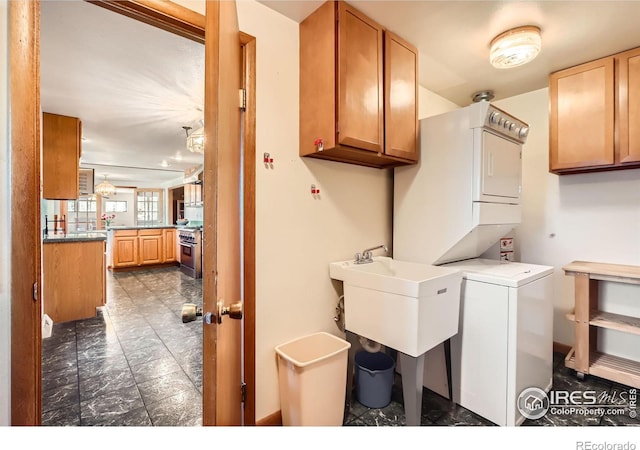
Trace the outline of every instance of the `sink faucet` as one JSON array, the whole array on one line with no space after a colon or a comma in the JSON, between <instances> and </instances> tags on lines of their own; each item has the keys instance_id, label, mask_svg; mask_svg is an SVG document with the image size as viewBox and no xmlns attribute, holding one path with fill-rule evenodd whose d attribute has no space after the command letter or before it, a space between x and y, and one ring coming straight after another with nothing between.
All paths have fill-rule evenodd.
<instances>
[{"instance_id":1,"label":"sink faucet","mask_svg":"<svg viewBox=\"0 0 640 450\"><path fill-rule=\"evenodd\" d=\"M388 253L388 248L384 245L381 245L369 248L364 250L360 253L356 253L355 258L355 264L362 264L369 263L373 262L372 255L372 251L380 249L384 249L385 253Z\"/></svg>"}]
</instances>

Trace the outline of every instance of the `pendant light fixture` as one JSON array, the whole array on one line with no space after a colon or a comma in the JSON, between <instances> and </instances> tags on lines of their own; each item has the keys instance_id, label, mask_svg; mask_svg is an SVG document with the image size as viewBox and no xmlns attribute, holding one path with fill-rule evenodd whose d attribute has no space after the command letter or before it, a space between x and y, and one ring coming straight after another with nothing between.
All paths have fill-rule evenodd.
<instances>
[{"instance_id":1,"label":"pendant light fixture","mask_svg":"<svg viewBox=\"0 0 640 450\"><path fill-rule=\"evenodd\" d=\"M541 42L540 27L529 25L515 28L504 32L494 38L491 42L490 61L493 66L500 69L516 67L528 63L537 56L541 49Z\"/></svg>"},{"instance_id":2,"label":"pendant light fixture","mask_svg":"<svg viewBox=\"0 0 640 450\"><path fill-rule=\"evenodd\" d=\"M187 136L186 142L186 146L189 151L195 153L204 153L204 126L190 133L191 127L184 126L182 127L185 131Z\"/></svg>"},{"instance_id":3,"label":"pendant light fixture","mask_svg":"<svg viewBox=\"0 0 640 450\"><path fill-rule=\"evenodd\" d=\"M109 197L114 195L116 190L115 186L108 182L107 179L107 175L104 175L104 180L99 184L95 187L95 193L100 195L103 197Z\"/></svg>"}]
</instances>

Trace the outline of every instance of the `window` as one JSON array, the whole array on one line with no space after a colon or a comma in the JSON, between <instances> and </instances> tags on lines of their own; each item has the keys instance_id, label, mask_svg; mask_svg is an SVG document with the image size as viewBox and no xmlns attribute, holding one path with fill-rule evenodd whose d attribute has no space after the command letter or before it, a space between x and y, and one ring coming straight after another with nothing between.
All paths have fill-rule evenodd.
<instances>
[{"instance_id":1,"label":"window","mask_svg":"<svg viewBox=\"0 0 640 450\"><path fill-rule=\"evenodd\" d=\"M136 217L138 226L143 226L160 225L163 223L162 200L162 190L152 189L141 189L136 191Z\"/></svg>"},{"instance_id":2,"label":"window","mask_svg":"<svg viewBox=\"0 0 640 450\"><path fill-rule=\"evenodd\" d=\"M89 231L97 229L97 209L96 198L92 196L82 196L77 200L73 200L67 201L67 209L68 215L67 219L68 223L68 232L80 232Z\"/></svg>"},{"instance_id":3,"label":"window","mask_svg":"<svg viewBox=\"0 0 640 450\"><path fill-rule=\"evenodd\" d=\"M104 204L105 206L105 212L108 213L123 212L127 212L128 208L128 202L126 201L122 201L106 200Z\"/></svg>"}]
</instances>

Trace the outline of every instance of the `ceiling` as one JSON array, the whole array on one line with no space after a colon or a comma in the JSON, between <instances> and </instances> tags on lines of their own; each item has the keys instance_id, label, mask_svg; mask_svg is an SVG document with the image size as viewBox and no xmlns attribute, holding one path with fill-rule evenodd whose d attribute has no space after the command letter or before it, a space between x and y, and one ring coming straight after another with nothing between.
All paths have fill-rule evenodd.
<instances>
[{"instance_id":1,"label":"ceiling","mask_svg":"<svg viewBox=\"0 0 640 450\"><path fill-rule=\"evenodd\" d=\"M163 185L180 178L183 170L202 163L202 155L186 152L183 126L200 127L203 115L204 80L204 49L201 45L82 1L48 1L41 2L42 14L41 98L43 111L78 117L83 121L83 147L82 166L96 168L96 184L106 175L113 184L144 187ZM640 45L637 22L640 15L640 1L410 1L352 0L351 4L373 19L417 46L420 53L419 79L422 86L461 106L469 104L475 91L494 90L495 100L547 87L548 73ZM504 70L495 69L488 62L489 41L499 33L519 25L538 25L542 31L542 51L534 61L521 67ZM299 23L324 2L316 0L295 1L258 0L263 4Z\"/></svg>"},{"instance_id":2,"label":"ceiling","mask_svg":"<svg viewBox=\"0 0 640 450\"><path fill-rule=\"evenodd\" d=\"M82 1L41 1L41 102L43 111L81 118L83 137L81 167L94 168L96 185L106 175L108 180L117 186L158 187L181 178L185 169L202 164L204 156L186 151L186 133L182 126L191 126L193 131L202 126L204 97L204 45L186 39Z\"/></svg>"},{"instance_id":3,"label":"ceiling","mask_svg":"<svg viewBox=\"0 0 640 450\"><path fill-rule=\"evenodd\" d=\"M551 72L605 56L640 45L638 22L640 15L640 1L418 1L350 0L349 3L378 23L415 45L419 50L419 79L422 86L461 106L471 103L473 94L479 91L493 90L497 100L546 87ZM542 50L535 60L526 65L510 69L494 69L489 62L489 44L493 38L504 31L521 25L535 25L541 28ZM302 20L324 2L315 0L300 1L258 0L263 4L298 22Z\"/></svg>"}]
</instances>

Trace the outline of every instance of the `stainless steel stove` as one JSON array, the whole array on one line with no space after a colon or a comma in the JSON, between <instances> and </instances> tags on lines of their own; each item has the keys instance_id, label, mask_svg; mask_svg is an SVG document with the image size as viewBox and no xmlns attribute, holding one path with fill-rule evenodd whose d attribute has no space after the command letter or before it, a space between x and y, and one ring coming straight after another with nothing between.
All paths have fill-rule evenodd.
<instances>
[{"instance_id":1,"label":"stainless steel stove","mask_svg":"<svg viewBox=\"0 0 640 450\"><path fill-rule=\"evenodd\" d=\"M180 249L180 267L182 272L194 278L202 278L202 228L189 228L187 227L178 229L178 237Z\"/></svg>"}]
</instances>

